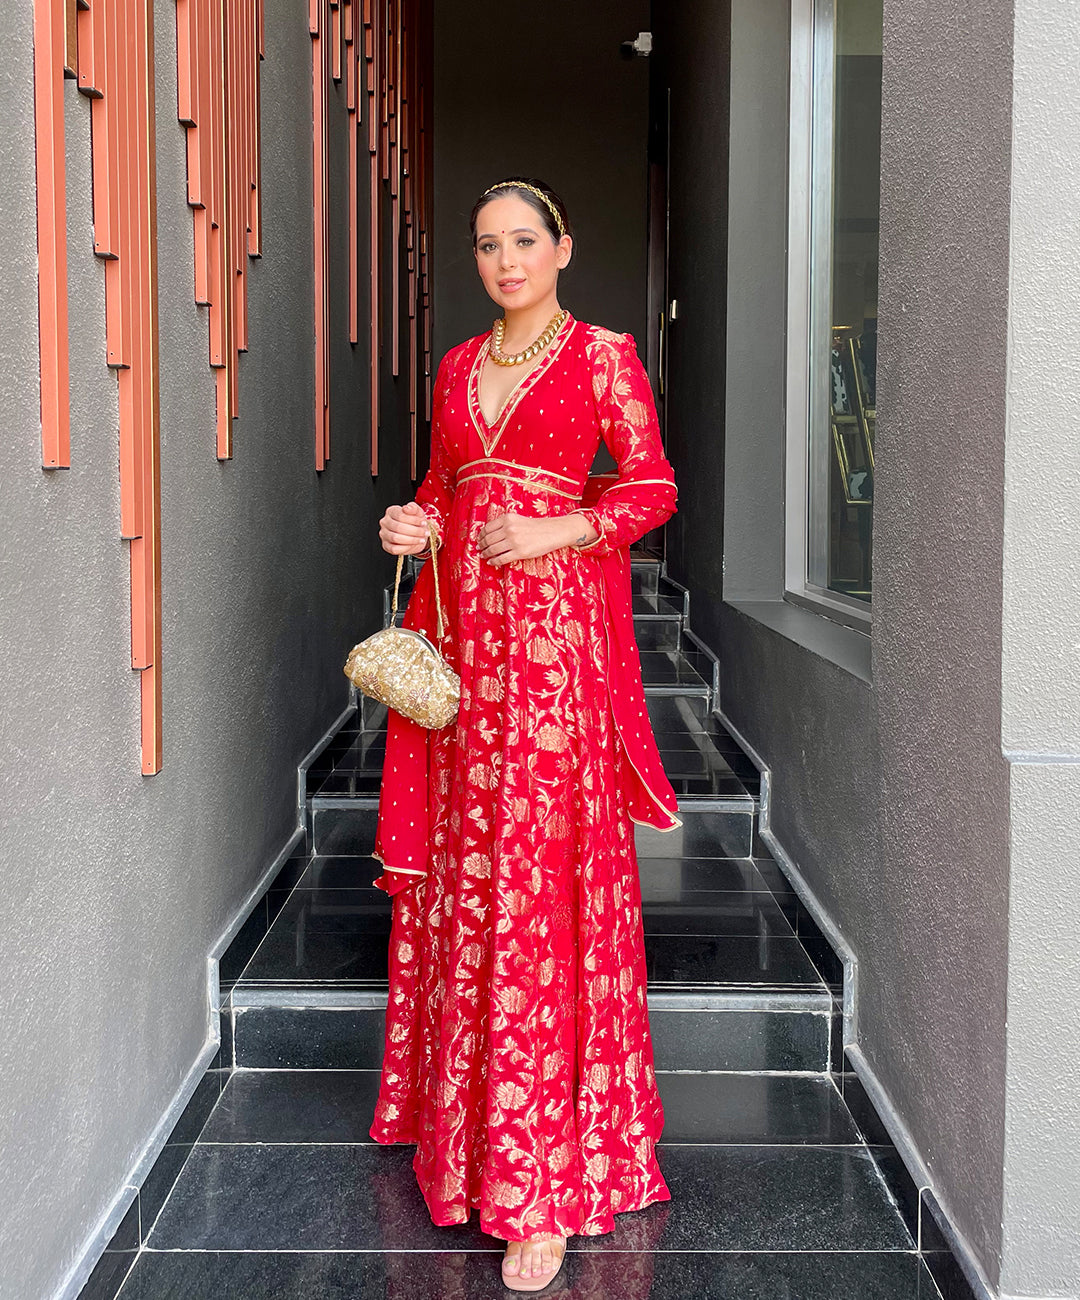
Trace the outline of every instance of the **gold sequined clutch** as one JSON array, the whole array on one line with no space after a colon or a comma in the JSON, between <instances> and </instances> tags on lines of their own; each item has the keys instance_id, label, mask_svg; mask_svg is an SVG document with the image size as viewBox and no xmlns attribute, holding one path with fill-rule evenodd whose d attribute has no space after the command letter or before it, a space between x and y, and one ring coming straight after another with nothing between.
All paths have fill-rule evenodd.
<instances>
[{"instance_id":1,"label":"gold sequined clutch","mask_svg":"<svg viewBox=\"0 0 1080 1300\"><path fill-rule=\"evenodd\" d=\"M460 695L460 679L428 637L419 632L393 625L397 610L399 586L404 556L399 553L394 588L391 624L354 646L345 663L344 672L359 690L425 727L438 728L448 725L456 719ZM436 557L437 537L433 522L428 520L431 543L431 556L438 624L437 635L440 642L444 634L443 612L439 593Z\"/></svg>"}]
</instances>

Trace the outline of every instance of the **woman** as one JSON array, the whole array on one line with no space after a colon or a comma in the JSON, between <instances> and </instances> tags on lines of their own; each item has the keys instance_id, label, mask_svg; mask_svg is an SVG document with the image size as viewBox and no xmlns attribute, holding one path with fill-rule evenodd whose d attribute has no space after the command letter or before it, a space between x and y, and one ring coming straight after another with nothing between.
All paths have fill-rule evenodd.
<instances>
[{"instance_id":1,"label":"woman","mask_svg":"<svg viewBox=\"0 0 1080 1300\"><path fill-rule=\"evenodd\" d=\"M376 883L394 896L385 1056L372 1138L418 1145L413 1167L435 1223L462 1223L477 1206L483 1230L508 1241L501 1276L511 1290L540 1291L560 1268L568 1235L611 1232L614 1214L670 1198L653 1150L663 1124L646 1011L644 950L633 821L669 830L681 824L649 724L632 626L628 545L675 513L676 488L662 449L651 390L631 337L575 321L557 302L558 275L571 259L572 239L563 202L543 183L516 177L485 190L470 217L474 254L484 289L504 313L491 330L454 347L440 363L433 398L430 469L411 503L390 507L380 522L381 545L392 554L427 554L434 522L440 592L448 619L442 652L462 678L456 723L430 731L391 711L374 852L386 870ZM403 624L436 635L431 563L420 570ZM618 462L618 478L587 477L602 438Z\"/></svg>"}]
</instances>

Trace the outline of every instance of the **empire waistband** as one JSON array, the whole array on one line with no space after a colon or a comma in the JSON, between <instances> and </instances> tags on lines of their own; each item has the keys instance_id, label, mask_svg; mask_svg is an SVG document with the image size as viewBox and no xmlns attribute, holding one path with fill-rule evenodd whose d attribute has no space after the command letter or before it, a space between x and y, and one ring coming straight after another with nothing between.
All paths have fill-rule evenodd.
<instances>
[{"instance_id":1,"label":"empire waistband","mask_svg":"<svg viewBox=\"0 0 1080 1300\"><path fill-rule=\"evenodd\" d=\"M455 486L477 477L492 477L522 484L527 487L557 494L575 500L581 500L584 485L573 477L539 467L523 465L510 460L493 457L483 457L463 464L457 468Z\"/></svg>"}]
</instances>

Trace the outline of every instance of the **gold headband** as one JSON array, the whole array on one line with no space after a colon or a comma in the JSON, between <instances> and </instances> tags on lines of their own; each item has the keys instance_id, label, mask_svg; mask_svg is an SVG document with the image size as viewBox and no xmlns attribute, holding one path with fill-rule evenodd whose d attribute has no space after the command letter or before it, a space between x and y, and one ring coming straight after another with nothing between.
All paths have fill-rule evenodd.
<instances>
[{"instance_id":1,"label":"gold headband","mask_svg":"<svg viewBox=\"0 0 1080 1300\"><path fill-rule=\"evenodd\" d=\"M505 188L514 188L526 190L537 196L547 206L554 218L561 238L566 234L565 225L557 209L549 197L538 188L528 183L517 181L505 181L492 186L485 192L485 196L498 189Z\"/></svg>"}]
</instances>

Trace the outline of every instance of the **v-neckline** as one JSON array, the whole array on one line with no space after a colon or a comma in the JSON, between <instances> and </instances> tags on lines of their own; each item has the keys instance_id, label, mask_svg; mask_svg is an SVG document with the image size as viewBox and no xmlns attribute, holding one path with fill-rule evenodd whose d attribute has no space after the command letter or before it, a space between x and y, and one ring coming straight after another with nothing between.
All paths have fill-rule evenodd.
<instances>
[{"instance_id":1,"label":"v-neckline","mask_svg":"<svg viewBox=\"0 0 1080 1300\"><path fill-rule=\"evenodd\" d=\"M480 401L479 386L480 374L483 368L491 334L484 336L473 363L469 380L469 410L486 454L490 456L500 440L509 416L530 389L538 377L543 374L558 355L576 323L569 311L567 316L539 363L511 388L499 409L493 422L489 422L484 414Z\"/></svg>"},{"instance_id":2,"label":"v-neckline","mask_svg":"<svg viewBox=\"0 0 1080 1300\"><path fill-rule=\"evenodd\" d=\"M476 401L477 409L485 427L490 431L497 427L511 401L520 389L543 364L543 358L539 359L534 366L523 375L508 391L500 406L494 419L490 421L484 412L480 392L482 376L490 360L487 345L481 347L478 357L478 363L476 375Z\"/></svg>"}]
</instances>

